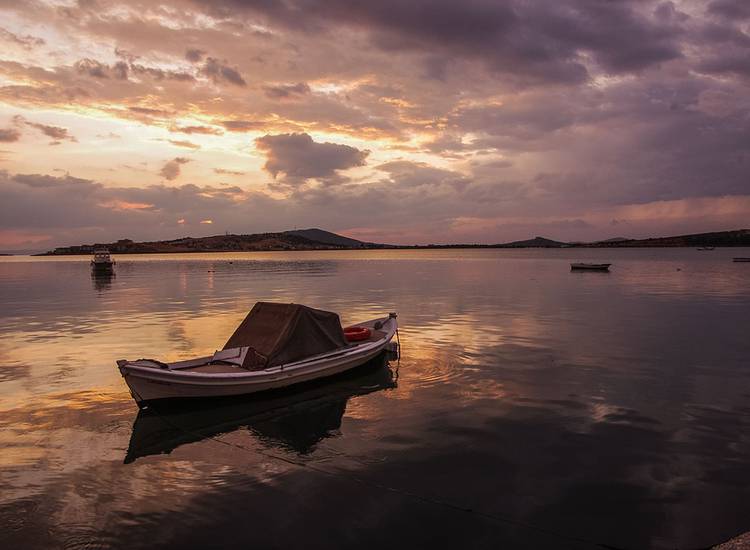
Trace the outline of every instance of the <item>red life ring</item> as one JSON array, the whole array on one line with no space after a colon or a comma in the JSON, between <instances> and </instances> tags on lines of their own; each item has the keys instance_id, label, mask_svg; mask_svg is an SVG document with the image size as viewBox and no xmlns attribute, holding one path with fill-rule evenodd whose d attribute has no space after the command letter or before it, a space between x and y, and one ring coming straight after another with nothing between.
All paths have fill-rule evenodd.
<instances>
[{"instance_id":1,"label":"red life ring","mask_svg":"<svg viewBox=\"0 0 750 550\"><path fill-rule=\"evenodd\" d=\"M366 340L370 338L371 334L371 329L364 327L355 326L351 327L344 328L344 333L345 337L349 342L360 341Z\"/></svg>"}]
</instances>

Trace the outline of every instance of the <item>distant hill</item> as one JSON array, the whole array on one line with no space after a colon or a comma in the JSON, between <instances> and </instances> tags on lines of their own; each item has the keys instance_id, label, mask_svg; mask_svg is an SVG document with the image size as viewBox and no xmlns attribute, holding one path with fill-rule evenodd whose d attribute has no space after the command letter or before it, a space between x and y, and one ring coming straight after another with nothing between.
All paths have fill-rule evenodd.
<instances>
[{"instance_id":1,"label":"distant hill","mask_svg":"<svg viewBox=\"0 0 750 550\"><path fill-rule=\"evenodd\" d=\"M616 238L612 238L600 241L597 241L597 243L615 243L622 242L630 240L630 239L625 238L621 237L614 237Z\"/></svg>"},{"instance_id":2,"label":"distant hill","mask_svg":"<svg viewBox=\"0 0 750 550\"><path fill-rule=\"evenodd\" d=\"M318 229L296 231L239 235L230 234L196 238L188 237L172 240L145 242L135 242L129 239L123 239L110 243L88 244L58 248L42 255L64 255L91 254L95 248L106 248L113 254L147 253L214 252L239 251L308 250L379 248L384 246L373 243L366 243ZM313 236L324 239L320 240L309 238ZM306 234L310 237L302 236Z\"/></svg>"},{"instance_id":3,"label":"distant hill","mask_svg":"<svg viewBox=\"0 0 750 550\"><path fill-rule=\"evenodd\" d=\"M639 239L610 240L584 245L590 247L692 247L715 246L721 247L750 246L750 230L746 229L739 230L694 234L666 237Z\"/></svg>"},{"instance_id":4,"label":"distant hill","mask_svg":"<svg viewBox=\"0 0 750 550\"><path fill-rule=\"evenodd\" d=\"M496 247L509 248L560 248L569 246L568 244L537 236L536 238L495 245Z\"/></svg>"},{"instance_id":5,"label":"distant hill","mask_svg":"<svg viewBox=\"0 0 750 550\"><path fill-rule=\"evenodd\" d=\"M317 228L309 228L311 229L294 230L282 232L286 235L293 235L305 238L315 242L350 248L362 248L371 245L375 243L367 243Z\"/></svg>"}]
</instances>

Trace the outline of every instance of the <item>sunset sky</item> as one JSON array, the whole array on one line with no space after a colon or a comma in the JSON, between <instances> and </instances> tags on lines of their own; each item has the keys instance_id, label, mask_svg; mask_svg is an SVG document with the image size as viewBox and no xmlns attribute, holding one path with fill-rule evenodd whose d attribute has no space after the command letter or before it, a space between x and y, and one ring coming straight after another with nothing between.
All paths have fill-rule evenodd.
<instances>
[{"instance_id":1,"label":"sunset sky","mask_svg":"<svg viewBox=\"0 0 750 550\"><path fill-rule=\"evenodd\" d=\"M38 249L127 238L143 240L319 227L364 240L403 244L441 242L500 242L540 235L561 240L590 240L723 230L750 226L750 1L542 0L369 0L186 0L173 2L84 0L0 1L0 250Z\"/></svg>"}]
</instances>

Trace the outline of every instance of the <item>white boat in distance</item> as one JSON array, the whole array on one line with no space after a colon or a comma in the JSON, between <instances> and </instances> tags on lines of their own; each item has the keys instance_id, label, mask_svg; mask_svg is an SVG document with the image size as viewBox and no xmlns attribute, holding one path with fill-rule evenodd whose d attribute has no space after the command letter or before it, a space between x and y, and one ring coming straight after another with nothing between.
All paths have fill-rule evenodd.
<instances>
[{"instance_id":1,"label":"white boat in distance","mask_svg":"<svg viewBox=\"0 0 750 550\"><path fill-rule=\"evenodd\" d=\"M171 363L165 363L154 359L118 360L117 365L133 397L140 407L159 399L210 397L241 395L277 389L338 374L362 365L392 347L391 341L398 328L395 313L360 323L343 330L337 314L297 304L258 302L222 349L209 356Z\"/></svg>"},{"instance_id":2,"label":"white boat in distance","mask_svg":"<svg viewBox=\"0 0 750 550\"><path fill-rule=\"evenodd\" d=\"M111 258L109 250L105 249L94 249L94 255L90 262L91 268L96 272L110 272L114 269L115 261Z\"/></svg>"},{"instance_id":3,"label":"white boat in distance","mask_svg":"<svg viewBox=\"0 0 750 550\"><path fill-rule=\"evenodd\" d=\"M609 263L603 263L599 264L591 263L570 263L571 270L578 270L601 271L608 271L611 264Z\"/></svg>"}]
</instances>

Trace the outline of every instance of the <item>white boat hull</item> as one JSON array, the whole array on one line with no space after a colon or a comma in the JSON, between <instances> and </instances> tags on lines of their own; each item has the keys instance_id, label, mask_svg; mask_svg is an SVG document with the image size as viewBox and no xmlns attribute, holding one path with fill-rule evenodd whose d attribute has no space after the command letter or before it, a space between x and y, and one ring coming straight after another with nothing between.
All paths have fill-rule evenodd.
<instances>
[{"instance_id":1,"label":"white boat hull","mask_svg":"<svg viewBox=\"0 0 750 550\"><path fill-rule=\"evenodd\" d=\"M118 361L118 367L134 398L140 406L147 402L161 399L232 396L250 394L287 387L297 384L335 375L356 368L389 349L391 341L397 329L396 318L380 319L385 336L379 340L362 344L341 350L289 364L258 371L247 371L232 373L204 373L156 368L122 360ZM379 319L359 325L371 326Z\"/></svg>"}]
</instances>

